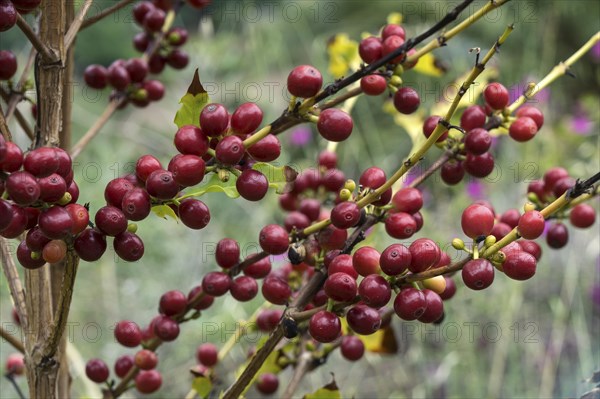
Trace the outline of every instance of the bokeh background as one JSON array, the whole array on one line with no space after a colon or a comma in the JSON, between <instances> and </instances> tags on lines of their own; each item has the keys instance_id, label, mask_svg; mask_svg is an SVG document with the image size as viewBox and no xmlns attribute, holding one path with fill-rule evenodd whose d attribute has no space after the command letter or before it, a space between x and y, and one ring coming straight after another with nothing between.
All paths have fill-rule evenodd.
<instances>
[{"instance_id":1,"label":"bokeh background","mask_svg":"<svg viewBox=\"0 0 600 399\"><path fill-rule=\"evenodd\" d=\"M597 223L589 230L570 229L570 244L561 251L551 250L541 241L544 253L535 278L525 282L512 281L497 272L495 284L483 292L469 291L457 277L458 294L446 304L445 322L435 327L393 320L399 352L392 355L369 354L357 364L344 361L338 354L306 378L297 392L298 397L327 383L333 372L345 398L506 397L578 397L593 386L583 381L600 368L600 240ZM265 112L265 123L277 117L286 105L285 80L292 67L306 62L317 66L329 82L327 44L335 34L345 33L354 41L366 32L376 33L391 12L401 12L408 37L423 31L459 2L429 1L374 1L307 0L301 1L217 1L202 13L185 7L175 23L188 29L192 37L185 47L192 60L183 72L167 69L160 77L167 86L166 98L144 110L129 108L116 114L78 159L74 173L81 189L80 202L89 202L92 210L103 206L103 189L108 181L131 170L136 158L150 152L166 163L175 151L173 117L196 67L212 101L225 103L231 110L245 101L256 101ZM224 195L213 193L202 198L211 208L212 220L206 230L192 231L180 224L153 216L139 224L139 232L146 245L146 256L133 265L119 260L111 249L97 264L81 263L70 318L69 337L73 350L73 397L92 397L98 393L82 372L85 360L97 356L112 364L119 355L134 352L118 346L112 335L112 326L123 318L146 324L156 313L160 294L173 288L186 292L200 282L203 274L216 268L213 258L214 245L222 236L237 239L248 253L256 250L258 226L284 220L274 192L259 204L238 200L224 201ZM426 236L445 244L462 235L459 222L461 211L472 201L487 197L499 212L523 206L527 182L540 177L548 167L562 165L575 177L587 177L599 170L600 47L596 46L571 69L577 78L563 77L534 100L545 112L546 124L534 140L522 145L502 137L496 145L497 172L490 178L447 188L436 176L425 184L424 228L415 238ZM516 97L530 80L537 81L600 29L600 3L592 1L522 1L514 1L483 19L434 54L448 70L441 78L408 72L404 79L421 92L424 103L420 111L425 117L446 87L470 68L474 60L469 48L487 49L510 22L516 29L492 63L499 79ZM179 339L158 349L164 388L151 397L182 398L190 388L189 368L195 364L195 348L206 341L220 345L230 337L238 321L246 319L264 300L260 297L243 305L228 297L220 299L198 320L184 325ZM86 89L80 76L89 63L110 64L114 59L137 56L130 40L138 30L127 9L83 32L77 40L73 120L74 141L84 133L105 108L109 93ZM362 170L374 164L391 173L411 149L411 139L383 108L385 98L359 98L352 111L355 127L352 138L338 147L340 163L347 176L357 178ZM327 143L306 124L280 136L285 149L279 161L305 167L314 166L317 154ZM224 388L258 336L243 338L217 370ZM29 51L17 29L2 33L0 48L14 50L23 64ZM0 307L2 327L16 329L11 318L11 302L3 275ZM379 228L369 241L381 250L393 241ZM17 397L9 384L2 379L0 398ZM424 161L425 168L440 155L436 148ZM13 350L3 341L0 348L3 360ZM289 369L281 374L281 387L291 378ZM96 11L113 3L101 0L94 3ZM25 144L24 136L14 127L18 143ZM20 104L21 111L29 113L28 104ZM469 11L486 3L477 0ZM260 397L252 388L247 397ZM134 389L125 397L136 397Z\"/></svg>"}]
</instances>

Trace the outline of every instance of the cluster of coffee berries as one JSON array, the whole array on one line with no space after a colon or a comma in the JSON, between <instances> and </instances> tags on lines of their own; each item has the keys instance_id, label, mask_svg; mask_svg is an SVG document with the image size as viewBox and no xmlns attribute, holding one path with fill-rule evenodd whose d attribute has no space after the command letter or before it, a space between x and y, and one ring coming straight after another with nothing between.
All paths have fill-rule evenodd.
<instances>
[{"instance_id":1,"label":"cluster of coffee berries","mask_svg":"<svg viewBox=\"0 0 600 399\"><path fill-rule=\"evenodd\" d=\"M359 54L361 58L366 64L370 64L387 55L395 51L404 44L406 36L404 28L396 24L388 24L382 28L380 34L375 36L370 36L362 40L359 45ZM406 57L411 55L417 51L412 48L408 53L399 55L390 61L391 65L402 63ZM416 63L411 65L403 64L404 68L407 69L414 67Z\"/></svg>"},{"instance_id":2,"label":"cluster of coffee berries","mask_svg":"<svg viewBox=\"0 0 600 399\"><path fill-rule=\"evenodd\" d=\"M126 100L123 104L130 102L135 105L141 107L145 107L152 101L159 101L164 95L165 87L159 80L146 80L149 70L149 65L144 58L133 58L128 60L118 60L114 62L107 68L96 64L88 66L84 73L84 79L87 85L95 89L103 89L108 85L112 86L114 90L111 97L123 96Z\"/></svg>"},{"instance_id":3,"label":"cluster of coffee berries","mask_svg":"<svg viewBox=\"0 0 600 399\"><path fill-rule=\"evenodd\" d=\"M594 224L596 216L596 212L594 208L588 204L582 203L574 206L568 209L559 211L556 215L555 220L549 223L546 233L546 241L549 247L556 249L563 248L568 242L569 236L568 227L561 221L568 218L572 226L579 228L588 228ZM546 171L542 179L531 182L528 186L528 199L534 204L536 209L542 209L550 203L564 194L575 185L576 181L569 175L568 171L560 167L555 167Z\"/></svg>"},{"instance_id":4,"label":"cluster of coffee berries","mask_svg":"<svg viewBox=\"0 0 600 399\"><path fill-rule=\"evenodd\" d=\"M17 61L16 57L12 51L6 50L0 50L0 80L8 80L13 77L17 70Z\"/></svg>"},{"instance_id":5,"label":"cluster of coffee berries","mask_svg":"<svg viewBox=\"0 0 600 399\"><path fill-rule=\"evenodd\" d=\"M441 177L446 184L453 185L457 184L463 179L465 172L476 178L483 178L489 175L494 169L494 157L489 151L492 144L492 138L486 126L493 116L507 107L509 100L508 90L499 83L490 83L484 91L485 106L473 105L466 108L463 112L460 119L460 126L464 131L463 137L452 136L454 140L448 140L449 133L445 131L436 142L448 144L449 148L457 145L455 158L444 164L441 169ZM530 140L543 125L544 117L540 110L530 105L526 105L517 110L517 118L510 124L509 133L512 138L520 142ZM430 137L442 117L434 115L426 119L423 126L423 132L426 137Z\"/></svg>"},{"instance_id":6,"label":"cluster of coffee berries","mask_svg":"<svg viewBox=\"0 0 600 399\"><path fill-rule=\"evenodd\" d=\"M46 262L53 263L60 261L65 257L68 246L80 247L80 238L85 235L89 220L88 210L83 206L76 203L79 196L79 190L73 178L71 157L61 148L43 147L28 152L24 155L17 145L0 138L0 168L2 175L0 190L6 199L0 199L0 235L7 238L16 238L26 232L26 236L17 249L17 258L24 267L34 269L43 266Z\"/></svg>"},{"instance_id":7,"label":"cluster of coffee berries","mask_svg":"<svg viewBox=\"0 0 600 399\"><path fill-rule=\"evenodd\" d=\"M0 32L4 32L12 28L16 24L17 18L17 12L21 14L26 14L35 10L40 4L42 0L0 0Z\"/></svg>"}]
</instances>

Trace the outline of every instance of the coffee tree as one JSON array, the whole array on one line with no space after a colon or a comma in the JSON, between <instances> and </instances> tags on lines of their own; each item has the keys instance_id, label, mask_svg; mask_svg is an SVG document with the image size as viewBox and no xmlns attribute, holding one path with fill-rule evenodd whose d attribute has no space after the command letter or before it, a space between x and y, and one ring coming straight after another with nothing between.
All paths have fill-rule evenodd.
<instances>
[{"instance_id":1,"label":"coffee tree","mask_svg":"<svg viewBox=\"0 0 600 399\"><path fill-rule=\"evenodd\" d=\"M85 150L113 114L124 107L145 108L166 94L159 75L165 68L182 69L191 61L185 49L189 32L174 25L175 14L208 8L209 0L160 0L135 2L130 13L140 29L132 39L139 57L86 67L83 79L91 90L112 90L105 112L73 146L69 84L72 80L76 34L134 2L123 0L89 17L92 0L85 0L78 9L64 0L0 0L0 31L19 28L32 46L28 63L19 66L12 52L0 50L0 79L9 82L2 87L0 154L0 228L3 272L14 306L14 317L23 329L22 341L2 328L2 336L17 352L5 356L7 377L22 397L15 378L25 373L30 397L70 397L69 357L66 351L66 329L71 302L84 292L77 292L76 277L80 262L99 262L111 245L119 259L132 263L144 258L144 229L137 224L152 215L180 220L179 229L210 230L214 224L231 223L226 214L211 212L202 197L221 196L230 200L257 202L275 194L285 215L281 222L256 227L251 217L236 223L254 231L260 250L242 257L241 243L229 237L216 238L215 255L208 272L187 291L171 290L157 294L158 313L147 325L140 320L115 320L114 338L124 349L117 359L88 358L84 377L100 385L103 398L115 398L134 390L143 395L159 391L163 382L159 348L177 339L181 329L199 322L224 295L245 303L260 295L266 300L221 348L206 342L196 349L197 366L191 369L188 397L241 397L253 386L259 393L293 397L301 380L327 362L337 349L348 362L360 361L366 351L385 352L396 319L421 323L442 323L445 305L461 284L472 290L484 290L497 279L529 280L535 276L537 265L545 263L538 240L543 237L554 250L568 245L570 228L588 228L595 224L596 210L588 203L599 194L600 172L589 176L570 176L567 165L550 168L527 187L527 195L519 206L498 214L488 200L465 204L462 214L452 217L460 236L447 238L447 246L428 237L437 221L423 219L424 185L434 176L437 183L454 186L467 177L482 179L494 172L496 143L510 139L526 146L544 140L544 113L529 101L562 75L574 75L574 66L600 39L597 32L538 82L530 82L513 102L500 74L494 82L485 73L501 48L512 53L510 34L517 26L502 26L495 41L469 51L474 65L456 82L449 98L420 118L421 99L418 90L403 81L440 68L431 54L490 13L505 6L507 0L490 1L475 9L470 0L456 4L430 28L410 36L394 15L384 26L363 26L369 33L355 40L336 36L330 44L331 77L307 62L291 68L286 80L290 104L270 123L265 122L260 104L247 101L234 108L211 100L197 73L179 79L191 82L176 114L171 157L166 163L151 153L138 158L133 172L111 180L105 187L103 204L79 192L72 160ZM351 176L336 155L337 146L353 145L353 105L359 96L377 96L389 116L411 133L413 148L393 149L397 169L387 172L376 165L360 165L362 172ZM318 166L302 170L276 162L285 148L279 138L299 124L312 124L328 147L310 160ZM225 373L217 367L250 329L265 334L236 373ZM342 397L335 380L307 397ZM396 242L384 246L370 238L378 225ZM31 143L21 148L13 142L14 119ZM33 125L19 112L18 103L32 100ZM427 168L418 168L425 155L435 153L438 159ZM286 369L293 369L290 381L280 381L279 374ZM34 101L23 94L32 84L37 92Z\"/></svg>"}]
</instances>

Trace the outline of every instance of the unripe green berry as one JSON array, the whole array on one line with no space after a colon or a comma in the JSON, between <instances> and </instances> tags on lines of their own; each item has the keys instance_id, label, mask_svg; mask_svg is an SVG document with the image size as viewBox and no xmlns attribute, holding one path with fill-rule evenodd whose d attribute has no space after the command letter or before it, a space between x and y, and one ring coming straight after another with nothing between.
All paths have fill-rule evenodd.
<instances>
[{"instance_id":1,"label":"unripe green berry","mask_svg":"<svg viewBox=\"0 0 600 399\"><path fill-rule=\"evenodd\" d=\"M135 223L128 223L127 230L128 232L132 233L136 233L138 228L137 224Z\"/></svg>"},{"instance_id":2,"label":"unripe green berry","mask_svg":"<svg viewBox=\"0 0 600 399\"><path fill-rule=\"evenodd\" d=\"M489 247L495 244L496 242L496 237L492 235L490 235L485 238L484 246Z\"/></svg>"},{"instance_id":3,"label":"unripe green berry","mask_svg":"<svg viewBox=\"0 0 600 399\"><path fill-rule=\"evenodd\" d=\"M35 260L40 259L42 255L41 256L41 252L31 252L31 258Z\"/></svg>"},{"instance_id":4,"label":"unripe green berry","mask_svg":"<svg viewBox=\"0 0 600 399\"><path fill-rule=\"evenodd\" d=\"M463 240L459 238L454 238L452 241L452 245L455 249L460 250L464 250L465 248L465 244Z\"/></svg>"},{"instance_id":5,"label":"unripe green berry","mask_svg":"<svg viewBox=\"0 0 600 399\"><path fill-rule=\"evenodd\" d=\"M345 183L343 188L349 191L352 192L356 189L356 184L354 180L350 179L348 179Z\"/></svg>"},{"instance_id":6,"label":"unripe green berry","mask_svg":"<svg viewBox=\"0 0 600 399\"><path fill-rule=\"evenodd\" d=\"M390 79L390 84L395 87L401 86L403 82L399 75L393 75Z\"/></svg>"},{"instance_id":7,"label":"unripe green berry","mask_svg":"<svg viewBox=\"0 0 600 399\"><path fill-rule=\"evenodd\" d=\"M394 71L394 75L399 76L400 76L404 73L404 69L403 65L399 64L395 67Z\"/></svg>"},{"instance_id":8,"label":"unripe green berry","mask_svg":"<svg viewBox=\"0 0 600 399\"><path fill-rule=\"evenodd\" d=\"M61 199L58 202L59 205L66 205L70 203L72 199L72 195L68 192L65 192L65 193Z\"/></svg>"},{"instance_id":9,"label":"unripe green berry","mask_svg":"<svg viewBox=\"0 0 600 399\"><path fill-rule=\"evenodd\" d=\"M536 208L535 204L531 203L532 202L527 202L524 206L524 212L529 212L527 211L535 210Z\"/></svg>"},{"instance_id":10,"label":"unripe green berry","mask_svg":"<svg viewBox=\"0 0 600 399\"><path fill-rule=\"evenodd\" d=\"M531 192L527 194L527 200L533 203L538 203L540 202L538 197L536 193Z\"/></svg>"},{"instance_id":11,"label":"unripe green berry","mask_svg":"<svg viewBox=\"0 0 600 399\"><path fill-rule=\"evenodd\" d=\"M347 201L351 199L352 195L351 191L345 188L340 191L339 196L342 201Z\"/></svg>"}]
</instances>

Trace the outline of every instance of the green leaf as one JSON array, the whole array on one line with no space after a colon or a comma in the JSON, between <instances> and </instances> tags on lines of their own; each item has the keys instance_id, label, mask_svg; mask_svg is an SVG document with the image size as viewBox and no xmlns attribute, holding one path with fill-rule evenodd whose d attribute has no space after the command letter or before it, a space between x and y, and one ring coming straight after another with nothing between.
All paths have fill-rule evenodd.
<instances>
[{"instance_id":1,"label":"green leaf","mask_svg":"<svg viewBox=\"0 0 600 399\"><path fill-rule=\"evenodd\" d=\"M185 125L190 125L199 126L199 117L202 110L207 103L208 105L209 99L208 94L202 85L199 78L198 69L196 69L193 79L185 95L180 100L181 107L177 112L174 119L174 123L180 128Z\"/></svg>"},{"instance_id":2,"label":"green leaf","mask_svg":"<svg viewBox=\"0 0 600 399\"><path fill-rule=\"evenodd\" d=\"M269 187L275 188L277 194L282 194L291 191L293 182L294 182L298 174L294 169L288 166L277 167L265 162L256 162L252 168L262 173L266 176L269 183Z\"/></svg>"},{"instance_id":3,"label":"green leaf","mask_svg":"<svg viewBox=\"0 0 600 399\"><path fill-rule=\"evenodd\" d=\"M180 199L191 197L198 197L208 192L221 192L225 193L228 197L233 198L239 197L239 194L237 190L235 185L236 177L234 174L230 174L229 180L226 182L222 182L216 172L212 176L205 184L193 191L188 192Z\"/></svg>"},{"instance_id":4,"label":"green leaf","mask_svg":"<svg viewBox=\"0 0 600 399\"><path fill-rule=\"evenodd\" d=\"M201 376L194 379L192 383L192 387L196 392L200 398L207 398L212 390L213 385L209 378Z\"/></svg>"},{"instance_id":5,"label":"green leaf","mask_svg":"<svg viewBox=\"0 0 600 399\"><path fill-rule=\"evenodd\" d=\"M152 212L156 214L157 216L162 218L165 219L169 219L166 217L170 217L177 221L178 219L177 215L171 207L167 205L156 205L151 208Z\"/></svg>"},{"instance_id":6,"label":"green leaf","mask_svg":"<svg viewBox=\"0 0 600 399\"><path fill-rule=\"evenodd\" d=\"M319 389L312 393L304 395L303 399L341 399L342 397L334 378L332 378L332 382Z\"/></svg>"}]
</instances>

